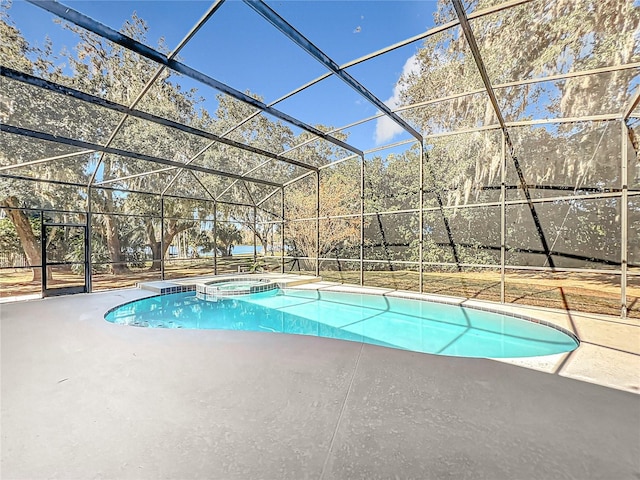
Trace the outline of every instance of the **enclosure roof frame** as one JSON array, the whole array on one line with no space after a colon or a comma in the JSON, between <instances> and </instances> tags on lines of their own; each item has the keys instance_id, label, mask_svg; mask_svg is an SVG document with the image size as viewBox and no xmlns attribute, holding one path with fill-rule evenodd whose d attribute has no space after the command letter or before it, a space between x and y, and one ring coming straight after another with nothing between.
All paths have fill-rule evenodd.
<instances>
[{"instance_id":1,"label":"enclosure roof frame","mask_svg":"<svg viewBox=\"0 0 640 480\"><path fill-rule=\"evenodd\" d=\"M222 5L225 0L215 0L205 13L200 19L183 38L168 56L169 59L173 59L191 39L204 25ZM159 77L166 67L160 64L152 76L147 82L143 88L129 106L132 110L137 105L148 92ZM129 116L126 112L111 133L105 146L110 146L122 128ZM101 153L95 168L90 178L89 185L93 184L100 166L104 158L104 153Z\"/></svg>"},{"instance_id":2,"label":"enclosure roof frame","mask_svg":"<svg viewBox=\"0 0 640 480\"><path fill-rule=\"evenodd\" d=\"M237 178L254 183L267 185L275 187L279 187L283 184L266 180L244 177L234 174L196 165L186 165L180 162L140 153L112 147L105 147L94 143L47 133L6 124L2 123L0 126L0 131L12 134L76 147L90 149L97 152L102 152L121 156L170 166L178 168L183 168L194 171L231 178Z\"/></svg>"},{"instance_id":3,"label":"enclosure roof frame","mask_svg":"<svg viewBox=\"0 0 640 480\"><path fill-rule=\"evenodd\" d=\"M555 118L515 121L506 121L495 96L495 90L505 88L631 69L640 67L640 62L631 63L524 79L492 85L473 35L470 20L533 2L535 0L510 0L467 14L460 0L452 0L456 15L452 20L343 64L339 65L281 16L263 0L242 0L253 10L323 65L329 71L269 103L262 102L176 60L177 54L212 17L226 0L214 0L205 13L168 55L133 39L75 10L53 0L26 0L34 5L156 63L159 67L130 106L123 105L33 76L1 67L1 75L39 88L43 88L122 113L123 117L113 131L106 145L94 145L99 148L48 157L0 167L0 172L86 154L100 154L100 158L91 176L89 186L106 185L133 178L177 170L162 192L164 196L182 171L202 171L201 167L190 164L216 142L266 157L267 160L238 174L208 168L206 173L233 180L217 197L208 192L214 200L219 199L238 182L248 182L283 188L311 174L346 160L395 146L413 143L411 139L363 151L333 136L337 132L386 116L399 125L421 143L431 138L501 129L512 149L508 128L540 124L591 121L628 120L640 103L640 87L637 88L621 112L568 118ZM466 42L470 47L484 85L482 88L394 108L388 107L345 70L351 67L458 26L462 29ZM135 105L143 98L162 72L167 69L179 73L254 107L256 111L220 135L215 134L135 109ZM132 158L144 159L167 167L95 182L101 159L129 115L213 141L184 163L120 149L112 149L128 154ZM273 106L332 76L338 77L380 110L376 115L324 132L275 108ZM453 99L484 92L488 95L499 124L429 134L414 129L397 113ZM277 154L224 137L261 113L267 113L314 136ZM323 139L353 154L320 166L311 165L284 156L303 146ZM272 182L250 177L251 174L272 161L283 162L309 171L297 177L283 182ZM35 138L64 143L74 141L76 146L94 144L80 140L54 136L38 131L3 125L3 132L29 136L32 131ZM255 205L260 205L269 195Z\"/></svg>"},{"instance_id":4,"label":"enclosure roof frame","mask_svg":"<svg viewBox=\"0 0 640 480\"><path fill-rule=\"evenodd\" d=\"M155 49L141 43L91 18L72 8L53 0L25 0L28 2L86 30L121 46L126 49L166 67L174 71L215 89L279 119L355 153L361 154L361 150L349 144L331 136L304 122L275 108L271 107L260 101L201 72L163 54Z\"/></svg>"},{"instance_id":5,"label":"enclosure roof frame","mask_svg":"<svg viewBox=\"0 0 640 480\"><path fill-rule=\"evenodd\" d=\"M419 141L422 142L422 135L400 117L396 115L393 111L364 86L343 69L324 52L314 44L262 0L243 0L245 3L280 31L288 38L305 51L369 102L384 113L388 117Z\"/></svg>"},{"instance_id":6,"label":"enclosure roof frame","mask_svg":"<svg viewBox=\"0 0 640 480\"><path fill-rule=\"evenodd\" d=\"M317 167L295 160L287 158L281 155L214 134L205 130L190 126L130 107L50 81L8 68L0 65L0 75L10 79L77 99L90 104L98 106L159 125L165 126L179 131L210 140L276 160L296 166L315 171Z\"/></svg>"},{"instance_id":7,"label":"enclosure roof frame","mask_svg":"<svg viewBox=\"0 0 640 480\"><path fill-rule=\"evenodd\" d=\"M345 70L349 68L382 55L424 39L459 25L459 20L453 20L442 25L436 26L424 32L388 46L345 63L337 67L341 70ZM471 19L478 18L523 4L529 3L535 0L511 0L473 12L467 17ZM267 104L270 107L274 106L289 98L334 75L333 71L329 71L295 89L283 95L277 99ZM326 133L331 134L342 130L386 115L382 111L380 113L372 117L357 121L347 126L334 129ZM242 120L226 132L233 131L260 114L260 112L255 112ZM296 149L315 141L315 139L309 139L291 147L286 153L290 152ZM393 114L401 110L398 109L392 109Z\"/></svg>"}]
</instances>

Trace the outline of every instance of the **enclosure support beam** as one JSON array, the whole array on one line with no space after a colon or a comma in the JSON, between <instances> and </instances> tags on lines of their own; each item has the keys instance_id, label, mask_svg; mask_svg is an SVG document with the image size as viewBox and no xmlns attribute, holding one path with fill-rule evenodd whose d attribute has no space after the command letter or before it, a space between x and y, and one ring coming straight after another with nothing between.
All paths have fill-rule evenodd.
<instances>
[{"instance_id":1,"label":"enclosure support beam","mask_svg":"<svg viewBox=\"0 0 640 480\"><path fill-rule=\"evenodd\" d=\"M554 81L613 72L640 68L640 62L632 62L634 63L604 67L594 69L574 71L559 74L530 78L516 81L501 83L492 86L496 90L520 86ZM479 88L458 93L398 107L393 110L396 113L444 102L485 92L485 88ZM355 122L357 124L376 119L383 116L382 112L368 118ZM332 134L349 126L327 132Z\"/></svg>"},{"instance_id":2,"label":"enclosure support beam","mask_svg":"<svg viewBox=\"0 0 640 480\"><path fill-rule=\"evenodd\" d=\"M505 204L506 198L506 169L507 165L506 160L506 140L503 132L501 138L501 165L500 169L501 173L501 187L500 206L501 206L500 227L500 302L505 304L505 272L506 250L506 208Z\"/></svg>"},{"instance_id":3,"label":"enclosure support beam","mask_svg":"<svg viewBox=\"0 0 640 480\"><path fill-rule=\"evenodd\" d=\"M627 284L628 262L628 162L629 133L626 123L623 119L621 123L621 185L622 189L620 202L621 222L621 318L627 318Z\"/></svg>"},{"instance_id":4,"label":"enclosure support beam","mask_svg":"<svg viewBox=\"0 0 640 480\"><path fill-rule=\"evenodd\" d=\"M285 257L284 259L285 253L285 191L284 186L281 189L281 221L282 219L281 228L281 273L285 274Z\"/></svg>"},{"instance_id":5,"label":"enclosure support beam","mask_svg":"<svg viewBox=\"0 0 640 480\"><path fill-rule=\"evenodd\" d=\"M53 14L71 23L91 32L143 57L165 66L174 71L217 90L253 107L270 114L281 120L292 124L306 131L324 139L338 146L359 154L360 150L305 123L298 119L267 105L260 101L174 59L103 24L67 6L55 1L47 0L27 0L28 2Z\"/></svg>"},{"instance_id":6,"label":"enclosure support beam","mask_svg":"<svg viewBox=\"0 0 640 480\"><path fill-rule=\"evenodd\" d=\"M246 177L196 165L186 165L180 162L111 147L104 147L100 145L84 141L53 135L46 133L5 124L0 124L0 131L48 141L60 144L69 145L84 148L90 148L94 150L112 154L180 168L226 177L239 179L255 183L278 187L279 183L258 179Z\"/></svg>"},{"instance_id":7,"label":"enclosure support beam","mask_svg":"<svg viewBox=\"0 0 640 480\"><path fill-rule=\"evenodd\" d=\"M640 85L636 89L636 90L626 106L625 107L623 113L623 120L627 120L631 115L635 109L640 103Z\"/></svg>"},{"instance_id":8,"label":"enclosure support beam","mask_svg":"<svg viewBox=\"0 0 640 480\"><path fill-rule=\"evenodd\" d=\"M41 279L41 296L43 299L45 295L46 283L47 279L46 258L46 244L45 240L44 213L41 209L39 215L41 232L40 233L40 237L41 257L40 261Z\"/></svg>"},{"instance_id":9,"label":"enclosure support beam","mask_svg":"<svg viewBox=\"0 0 640 480\"><path fill-rule=\"evenodd\" d=\"M460 22L463 32L473 56L480 75L504 136L520 182L523 193L528 202L529 207L541 244L546 256L546 260L551 268L555 267L549 246L540 221L530 196L529 190L507 129L504 117L499 106L495 92L489 77L464 8L461 0L452 0L453 5Z\"/></svg>"},{"instance_id":10,"label":"enclosure support beam","mask_svg":"<svg viewBox=\"0 0 640 480\"><path fill-rule=\"evenodd\" d=\"M257 209L255 205L253 207L253 217L252 221L253 227L253 255L254 271L258 271L256 270L257 256L257 237L256 233L257 225Z\"/></svg>"},{"instance_id":11,"label":"enclosure support beam","mask_svg":"<svg viewBox=\"0 0 640 480\"><path fill-rule=\"evenodd\" d=\"M225 0L216 0L205 14L187 34L173 51L168 56L169 59L175 58L178 53L218 9L222 5ZM141 100L151 88L156 81L160 76L166 67L161 65L139 93L129 107L134 108ZM111 133L105 146L110 146L122 128L129 115L125 113L115 128ZM103 151L91 176L89 184L93 182L100 166L104 158L105 153Z\"/></svg>"},{"instance_id":12,"label":"enclosure support beam","mask_svg":"<svg viewBox=\"0 0 640 480\"><path fill-rule=\"evenodd\" d=\"M339 70L345 70L349 68L382 55L435 35L455 26L459 25L459 21L454 20L437 26L422 33L353 60L339 66ZM469 19L478 18L510 8L533 1L534 0L509 0L501 4L472 12L468 16ZM268 106L272 107L328 78L334 73L332 72L327 72L295 89L285 94L274 101L269 103ZM257 116L260 112L254 112L241 121L223 134L223 136L235 130ZM331 134L349 127L343 127L326 133ZM377 118L386 114L381 113L365 121ZM298 145L291 148L290 150L297 148L302 145Z\"/></svg>"},{"instance_id":13,"label":"enclosure support beam","mask_svg":"<svg viewBox=\"0 0 640 480\"><path fill-rule=\"evenodd\" d=\"M316 173L316 250L315 254L316 258L315 265L315 275L318 276L320 275L320 215L320 173L318 170Z\"/></svg>"},{"instance_id":14,"label":"enclosure support beam","mask_svg":"<svg viewBox=\"0 0 640 480\"><path fill-rule=\"evenodd\" d=\"M161 236L160 241L160 255L161 275L161 279L165 281L165 254L164 256L165 247L164 243L165 243L165 208L164 196L161 194L160 201L161 227L160 232Z\"/></svg>"},{"instance_id":15,"label":"enclosure support beam","mask_svg":"<svg viewBox=\"0 0 640 480\"><path fill-rule=\"evenodd\" d=\"M44 158L28 161L16 163L0 166L0 172L7 171L13 169L26 167L63 159L77 157L83 155L89 155L95 152L91 150L82 150L84 151L75 152ZM4 67L0 67L0 73L4 72L3 71Z\"/></svg>"},{"instance_id":16,"label":"enclosure support beam","mask_svg":"<svg viewBox=\"0 0 640 480\"><path fill-rule=\"evenodd\" d=\"M215 201L217 199L215 197L203 183L195 174L193 171L189 171L190 174L203 189L207 194L209 197L211 201ZM164 192L162 192L161 196L165 196L167 194Z\"/></svg>"},{"instance_id":17,"label":"enclosure support beam","mask_svg":"<svg viewBox=\"0 0 640 480\"><path fill-rule=\"evenodd\" d=\"M360 158L361 162L360 181L360 247L359 252L360 266L360 285L364 286L364 243L365 239L364 230L365 195L365 159L363 154Z\"/></svg>"},{"instance_id":18,"label":"enclosure support beam","mask_svg":"<svg viewBox=\"0 0 640 480\"><path fill-rule=\"evenodd\" d=\"M220 143L272 159L310 170L317 170L317 167L285 157L281 154L278 154L226 138L208 131L174 121L140 110L134 109L136 101L130 107L47 80L5 67L0 67L0 75L25 84L53 92L120 113L124 114L124 118L133 117L213 141L188 160L187 164L192 162L200 156L215 143ZM44 162L93 152L89 150L29 162L30 164ZM95 179L95 174L103 158L102 154L92 175L91 184ZM109 139L103 147L110 147L114 139ZM170 183L163 193L172 185Z\"/></svg>"},{"instance_id":19,"label":"enclosure support beam","mask_svg":"<svg viewBox=\"0 0 640 480\"><path fill-rule=\"evenodd\" d=\"M214 249L213 247L214 259L214 275L218 275L217 242L217 230L218 226L217 222L217 201L214 200L213 205L213 243Z\"/></svg>"},{"instance_id":20,"label":"enclosure support beam","mask_svg":"<svg viewBox=\"0 0 640 480\"><path fill-rule=\"evenodd\" d=\"M280 31L287 37L348 85L364 98L378 109L383 112L393 121L419 141L423 141L421 134L399 116L392 112L390 108L344 70L334 61L277 13L262 0L244 0L245 3Z\"/></svg>"},{"instance_id":21,"label":"enclosure support beam","mask_svg":"<svg viewBox=\"0 0 640 480\"><path fill-rule=\"evenodd\" d=\"M419 290L422 294L424 283L423 261L424 253L424 214L423 210L424 206L424 168L425 150L424 143L420 142L419 184Z\"/></svg>"},{"instance_id":22,"label":"enclosure support beam","mask_svg":"<svg viewBox=\"0 0 640 480\"><path fill-rule=\"evenodd\" d=\"M542 77L539 77L493 85L493 89L502 89L510 87L554 81L559 80L632 69L640 67L640 61L628 64L604 67L596 69L576 71ZM599 120L619 119L620 113L601 115L589 115L585 117L542 119L527 121L505 122L507 126L532 125L536 124ZM418 108L485 92L484 87L438 98L394 108L392 112L396 114ZM331 130L326 133L332 135L347 129L385 116L384 112L379 112L374 115ZM464 129L462 133L500 128L499 125L477 127L473 129ZM284 153L288 153L313 141L313 139L304 141L291 147ZM298 89L269 105L274 105L309 86L308 84L302 88ZM331 75L325 74L310 84L316 83ZM238 126L253 118L255 113L242 121ZM352 62L339 67L343 69L353 66ZM413 140L406 140L398 143L407 143ZM429 137L437 137L443 134L436 134ZM452 134L457 132L446 132L445 135ZM371 153L370 149L363 153ZM467 17L472 19L472 14ZM427 138L428 134L422 137ZM383 146L378 148L387 148Z\"/></svg>"},{"instance_id":23,"label":"enclosure support beam","mask_svg":"<svg viewBox=\"0 0 640 480\"><path fill-rule=\"evenodd\" d=\"M87 292L92 294L92 251L93 247L92 236L92 189L90 185L87 188L87 235L88 237L86 245L87 245L88 267L89 270L87 278Z\"/></svg>"}]
</instances>

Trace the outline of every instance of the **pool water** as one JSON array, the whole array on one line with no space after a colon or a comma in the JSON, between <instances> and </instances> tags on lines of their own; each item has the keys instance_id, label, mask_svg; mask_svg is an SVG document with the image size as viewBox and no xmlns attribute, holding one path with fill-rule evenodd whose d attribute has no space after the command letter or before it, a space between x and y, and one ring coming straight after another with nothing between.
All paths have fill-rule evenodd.
<instances>
[{"instance_id":1,"label":"pool water","mask_svg":"<svg viewBox=\"0 0 640 480\"><path fill-rule=\"evenodd\" d=\"M248 279L232 279L223 280L216 280L205 283L199 283L194 287L199 299L214 300L231 296L242 295L246 295L264 292L274 290L278 288L278 283L265 279L258 279L254 280Z\"/></svg>"},{"instance_id":2,"label":"pool water","mask_svg":"<svg viewBox=\"0 0 640 480\"><path fill-rule=\"evenodd\" d=\"M258 281L251 281L239 282L235 281L233 282L223 282L212 284L212 285L221 290L228 290L249 289L250 287L262 285L262 283Z\"/></svg>"},{"instance_id":3,"label":"pool water","mask_svg":"<svg viewBox=\"0 0 640 480\"><path fill-rule=\"evenodd\" d=\"M509 358L549 355L574 350L579 343L571 336L555 328L506 315L451 305L385 296L309 290L276 290L268 292L210 301L199 297L193 292L180 293L146 298L120 306L107 313L106 320L119 324L158 328L218 329L275 332L318 336L373 344L425 353L468 357Z\"/></svg>"}]
</instances>

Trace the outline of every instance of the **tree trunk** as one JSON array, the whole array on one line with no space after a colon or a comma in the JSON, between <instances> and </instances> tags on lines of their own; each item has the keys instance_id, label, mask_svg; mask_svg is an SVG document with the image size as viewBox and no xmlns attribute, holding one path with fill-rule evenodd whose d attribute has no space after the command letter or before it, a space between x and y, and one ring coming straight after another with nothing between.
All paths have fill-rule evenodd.
<instances>
[{"instance_id":1,"label":"tree trunk","mask_svg":"<svg viewBox=\"0 0 640 480\"><path fill-rule=\"evenodd\" d=\"M162 258L166 258L166 254L175 236L191 227L188 223L180 225L175 219L168 219L166 228L165 228L163 241L164 243L164 248L162 248L161 242L156 239L156 233L153 225L153 221L149 219L150 220L146 220L146 228L148 244L152 251L153 263L149 270L160 270L161 266Z\"/></svg>"},{"instance_id":2,"label":"tree trunk","mask_svg":"<svg viewBox=\"0 0 640 480\"><path fill-rule=\"evenodd\" d=\"M13 195L0 202L0 206L8 207L6 211L8 216L12 222L17 232L23 249L30 265L41 265L41 254L40 245L34 233L28 218L23 210L19 209L19 199ZM42 281L41 268L32 268L32 281ZM48 270L47 275L50 280L51 274Z\"/></svg>"},{"instance_id":3,"label":"tree trunk","mask_svg":"<svg viewBox=\"0 0 640 480\"><path fill-rule=\"evenodd\" d=\"M126 264L124 264L124 259L121 250L121 243L118 234L118 222L115 216L106 213L103 214L105 221L105 237L111 262L113 262L111 265L112 273L117 274L125 273L128 270Z\"/></svg>"},{"instance_id":4,"label":"tree trunk","mask_svg":"<svg viewBox=\"0 0 640 480\"><path fill-rule=\"evenodd\" d=\"M161 250L161 242L156 239L155 231L152 220L145 220L146 227L147 239L147 244L150 248L152 252L152 264L150 268L151 271L157 271L161 270L162 255L163 253ZM167 249L168 247L165 245Z\"/></svg>"},{"instance_id":5,"label":"tree trunk","mask_svg":"<svg viewBox=\"0 0 640 480\"><path fill-rule=\"evenodd\" d=\"M124 257L122 253L121 242L118 233L118 220L116 216L110 214L114 209L114 204L111 190L104 190L105 200L104 208L105 230L105 237L111 262L111 269L113 274L121 274L127 272L128 268L124 262ZM103 162L104 168L104 172L105 178L109 178L110 172L110 162L106 160Z\"/></svg>"},{"instance_id":6,"label":"tree trunk","mask_svg":"<svg viewBox=\"0 0 640 480\"><path fill-rule=\"evenodd\" d=\"M161 242L156 241L154 242L150 242L149 245L151 249L152 253L152 264L150 268L151 271L160 271L161 269L162 256L161 247Z\"/></svg>"}]
</instances>

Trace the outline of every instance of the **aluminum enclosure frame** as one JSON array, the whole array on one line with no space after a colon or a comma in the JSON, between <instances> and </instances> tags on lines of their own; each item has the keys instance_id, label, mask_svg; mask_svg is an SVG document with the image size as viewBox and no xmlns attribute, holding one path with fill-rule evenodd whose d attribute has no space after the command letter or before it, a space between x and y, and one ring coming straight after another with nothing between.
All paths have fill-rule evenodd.
<instances>
[{"instance_id":1,"label":"aluminum enclosure frame","mask_svg":"<svg viewBox=\"0 0 640 480\"><path fill-rule=\"evenodd\" d=\"M578 198L619 198L623 205L621 217L621 258L619 270L603 270L599 273L621 275L621 317L627 314L626 292L628 269L628 202L630 197L638 197L639 193L628 189L628 174L629 120L640 101L640 87L621 112L577 117L506 122L496 99L495 89L631 69L640 68L640 62L492 85L477 46L469 20L527 3L534 0L514 0L467 15L460 0L452 0L458 19L339 66L324 53L262 1L243 0L253 9L331 71L268 104L259 101L175 60L176 55L215 13L225 0L216 1L169 55L165 55L117 32L74 10L52 1L26 0L31 3L159 64L155 75L128 107L2 67L1 75L36 87L58 92L124 114L105 145L51 135L43 132L2 124L1 132L35 138L86 149L78 153L28 161L19 164L0 167L0 178L19 178L5 172L14 168L45 163L69 156L100 152L100 159L86 188L106 188L111 183L159 172L177 171L160 196L164 207L164 196L173 197L167 192L177 177L187 171L198 171L234 180L220 193L209 192L194 174L195 179L208 194L216 209L217 203L253 207L255 224L256 209L280 191L282 207L281 219L273 222L281 224L283 233L287 223L296 219L285 219L285 188L310 175L316 175L315 210L316 234L315 271L320 275L320 177L322 170L348 160L356 160L361 163L360 220L360 259L360 283L364 285L364 263L373 261L364 259L364 219L367 215L364 206L365 155L387 148L418 142L421 160L420 166L419 206L415 211L420 212L419 253L420 291L423 291L423 261L424 235L423 220L425 187L423 170L429 159L424 147L430 138L476 132L500 130L502 141L502 159L500 195L501 220L500 237L501 301L505 302L505 268L518 268L505 265L505 205L516 204L506 199L506 159L508 153L516 168L525 200L516 202L529 207L549 267L539 271L566 271L555 267L550 248L535 209L535 204L550 201L533 199L520 168L509 133L511 127L552 123L571 123L585 121L612 122L620 125L621 145L621 191L583 196ZM457 25L461 28L483 82L484 88L392 109L388 107L344 70ZM216 135L134 109L157 78L167 68L180 73L229 95L258 109L256 113L237 124L222 135ZM383 112L326 133L278 110L272 106L333 75L344 81ZM318 168L283 156L313 141L309 140L277 155L224 137L263 111L352 153L348 156ZM208 139L211 143L187 162L183 163L115 148L110 146L129 115ZM488 95L499 124L431 135L415 130L396 113L484 91ZM378 118L387 116L416 138L364 151L335 138L332 134ZM246 171L234 174L191 164L213 143L223 143L269 159ZM168 167L129 176L95 182L100 162L106 152L153 162ZM308 169L303 175L282 183L254 178L249 175L273 160ZM221 197L238 182L247 182L274 187L273 192L260 199L253 198L249 192L252 205L223 201ZM282 268L284 272L285 246L282 233ZM92 215L90 202L86 213ZM254 257L256 236L254 227Z\"/></svg>"}]
</instances>

